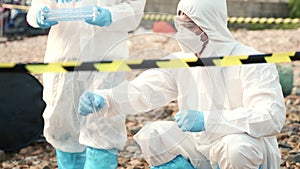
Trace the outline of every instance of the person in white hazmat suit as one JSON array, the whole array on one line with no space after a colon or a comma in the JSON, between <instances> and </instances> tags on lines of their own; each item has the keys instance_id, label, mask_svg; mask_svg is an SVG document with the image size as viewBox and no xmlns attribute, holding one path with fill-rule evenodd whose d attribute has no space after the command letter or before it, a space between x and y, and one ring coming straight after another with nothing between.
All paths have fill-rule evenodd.
<instances>
[{"instance_id":1,"label":"person in white hazmat suit","mask_svg":"<svg viewBox=\"0 0 300 169\"><path fill-rule=\"evenodd\" d=\"M47 141L53 145L56 149L56 155L59 169L79 169L84 168L89 169L93 168L100 169L117 168L118 160L118 149L123 149L127 138L124 116L116 116L110 119L103 119L96 116L82 117L78 116L77 110L79 98L83 91L89 89L93 89L110 88L123 80L124 74L115 74L91 72L72 72L70 73L45 73L43 77L44 89L43 97L47 105L43 115L45 123L44 130L44 135ZM128 51L126 40L129 31L134 30L139 24L143 15L145 4L145 0L89 0L59 2L52 0L33 0L27 15L27 20L30 25L37 28L51 28L48 36L46 52L44 61L48 63L56 62L79 61L87 62L104 60L123 59L128 56ZM80 21L74 21L62 22L41 20L41 12L53 9L68 8L80 8L88 6L97 6L98 14L94 20L88 19Z\"/></svg>"},{"instance_id":2,"label":"person in white hazmat suit","mask_svg":"<svg viewBox=\"0 0 300 169\"><path fill-rule=\"evenodd\" d=\"M176 121L158 121L145 125L134 137L141 148L145 159L150 165L152 169L188 169L192 168L203 169L215 168L228 169L280 169L280 153L275 135L281 131L285 120L285 105L277 71L275 65L263 63L228 67L198 67L171 69L148 69L131 81L125 81L113 88L104 90L87 91L80 97L79 108L79 114L86 116L98 114L106 118L112 118L120 114L134 114L148 111L165 105L177 98L179 111L174 117ZM187 58L221 56L258 54L259 52L236 41L231 34L227 27L227 8L225 0L180 0L177 10L178 15L175 20L175 25L178 31L175 35L184 53L172 53L168 58ZM93 98L86 98L87 94L93 94ZM96 106L100 110L96 112L92 111Z\"/></svg>"}]
</instances>

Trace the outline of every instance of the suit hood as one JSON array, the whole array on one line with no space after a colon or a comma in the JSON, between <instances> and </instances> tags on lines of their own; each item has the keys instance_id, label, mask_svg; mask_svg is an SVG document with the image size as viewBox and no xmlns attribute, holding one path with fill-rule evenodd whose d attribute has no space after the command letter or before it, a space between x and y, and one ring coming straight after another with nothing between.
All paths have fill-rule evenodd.
<instances>
[{"instance_id":1,"label":"suit hood","mask_svg":"<svg viewBox=\"0 0 300 169\"><path fill-rule=\"evenodd\" d=\"M209 39L209 43L207 44L206 48L201 55L201 57L207 57L213 55L229 55L232 51L237 43L233 37L227 26L227 5L225 0L180 0L180 1L177 7L177 14L180 11L184 12L191 19L207 34Z\"/></svg>"}]
</instances>

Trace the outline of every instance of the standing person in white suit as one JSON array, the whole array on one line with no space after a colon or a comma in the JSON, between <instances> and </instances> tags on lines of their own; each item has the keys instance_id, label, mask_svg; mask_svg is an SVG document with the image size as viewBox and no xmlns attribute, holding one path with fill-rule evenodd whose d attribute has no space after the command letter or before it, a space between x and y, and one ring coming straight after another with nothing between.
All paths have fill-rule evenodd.
<instances>
[{"instance_id":1,"label":"standing person in white suit","mask_svg":"<svg viewBox=\"0 0 300 169\"><path fill-rule=\"evenodd\" d=\"M152 169L190 169L194 168L201 169L217 168L226 169L256 169L260 168L269 169L280 169L280 154L277 142L276 136L282 129L285 119L285 105L277 71L275 64L258 64L227 67L198 67L174 69L151 69L144 72L130 82L124 82L111 89L88 91L80 97L79 114L87 116L97 114L107 118L111 118L119 114L134 114L148 111L165 105L177 98L179 111L175 116L175 122L169 121L158 121L145 125L134 137L139 144L146 160L150 165ZM189 58L219 56L259 54L259 52L236 41L231 34L227 27L227 9L225 0L181 0L178 5L175 24L178 31L176 36L182 49L185 53L176 53L168 57ZM92 94L98 103L86 97L87 93ZM96 112L90 111L95 107L101 111Z\"/></svg>"},{"instance_id":2,"label":"standing person in white suit","mask_svg":"<svg viewBox=\"0 0 300 169\"><path fill-rule=\"evenodd\" d=\"M44 87L44 93L43 97L47 104L43 117L45 122L44 131L44 135L47 141L53 145L56 149L58 165L58 169L89 169L93 168L98 169L110 169L117 168L118 160L118 149L123 149L127 138L125 123L125 119L122 115L109 119L102 119L95 116L83 117L78 116L77 110L79 98L83 91L89 89L93 89L110 88L124 79L123 74L116 74L89 72L74 72L72 73L45 73L43 77ZM145 4L145 0L89 0L58 2L51 0L33 0L29 11L27 15L27 20L30 25L37 28L47 28L51 27L48 38L44 62L51 62L82 61L84 62L105 60L122 59L128 57L128 51L126 40L129 31L134 30L139 24L143 15ZM98 14L94 20L90 19L83 21L74 21L62 22L42 20L41 13L46 10L65 8L80 8L88 6L97 6Z\"/></svg>"}]
</instances>

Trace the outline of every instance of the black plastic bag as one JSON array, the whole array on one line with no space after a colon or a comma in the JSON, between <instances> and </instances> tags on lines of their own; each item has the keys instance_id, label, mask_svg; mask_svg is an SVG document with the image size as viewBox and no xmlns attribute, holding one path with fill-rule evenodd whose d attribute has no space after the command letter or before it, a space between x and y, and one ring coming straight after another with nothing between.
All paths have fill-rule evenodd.
<instances>
[{"instance_id":1,"label":"black plastic bag","mask_svg":"<svg viewBox=\"0 0 300 169\"><path fill-rule=\"evenodd\" d=\"M42 133L44 124L42 114L46 106L45 102L43 101L42 96L43 87L39 81L33 76L29 74L25 73L0 73L0 149L6 151L15 151L28 145L40 138Z\"/></svg>"}]
</instances>

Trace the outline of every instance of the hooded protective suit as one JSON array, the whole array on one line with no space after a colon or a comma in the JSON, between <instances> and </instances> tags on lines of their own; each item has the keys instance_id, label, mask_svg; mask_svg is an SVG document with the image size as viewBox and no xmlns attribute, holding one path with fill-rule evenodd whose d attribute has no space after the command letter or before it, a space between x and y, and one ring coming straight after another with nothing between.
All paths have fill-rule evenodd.
<instances>
[{"instance_id":1,"label":"hooded protective suit","mask_svg":"<svg viewBox=\"0 0 300 169\"><path fill-rule=\"evenodd\" d=\"M195 168L217 168L217 164L222 168L257 168L261 163L264 169L279 168L280 162L280 154L275 135L280 132L285 120L285 106L277 71L274 64L257 64L229 67L199 67L175 69L154 69L145 71L131 82L124 82L112 89L95 92L108 100L99 114L108 117L112 117L120 113L125 114L132 114L148 111L165 105L171 101L177 99L179 109L186 110L190 109L204 112L205 130L201 132L182 132L174 122L156 122L147 125L135 135L135 139L140 145L146 160L151 166L157 166L165 163L173 159L179 154L189 158ZM227 9L225 0L180 0L177 11L182 11L198 25L208 35L209 41L200 57L231 55L246 55L260 53L254 49L237 42L232 36L227 27ZM195 57L194 54L177 53L168 57Z\"/></svg>"},{"instance_id":2,"label":"hooded protective suit","mask_svg":"<svg viewBox=\"0 0 300 169\"><path fill-rule=\"evenodd\" d=\"M90 116L86 118L80 117L77 112L78 100L84 90L91 90L111 87L123 80L123 74L98 73L92 72L76 72L74 73L45 73L43 81L44 83L44 93L43 97L47 104L46 110L43 115L45 121L44 134L46 138L54 147L66 152L81 152L85 149L85 145L102 149L117 148L122 149L125 144L127 136L124 117L118 116L108 120L97 118ZM120 59L126 58L128 54L126 40L129 31L134 30L140 22L142 17L145 4L145 0L82 0L78 2L62 3L55 3L55 0L33 0L27 16L28 23L34 27L38 27L36 20L36 14L39 9L45 6L51 9L56 8L71 8L96 5L107 9L111 12L112 18L112 24L106 27L93 26L83 21L79 21L61 22L51 28L48 37L47 46L44 62L86 61L94 61ZM79 145L79 135L81 140Z\"/></svg>"}]
</instances>

